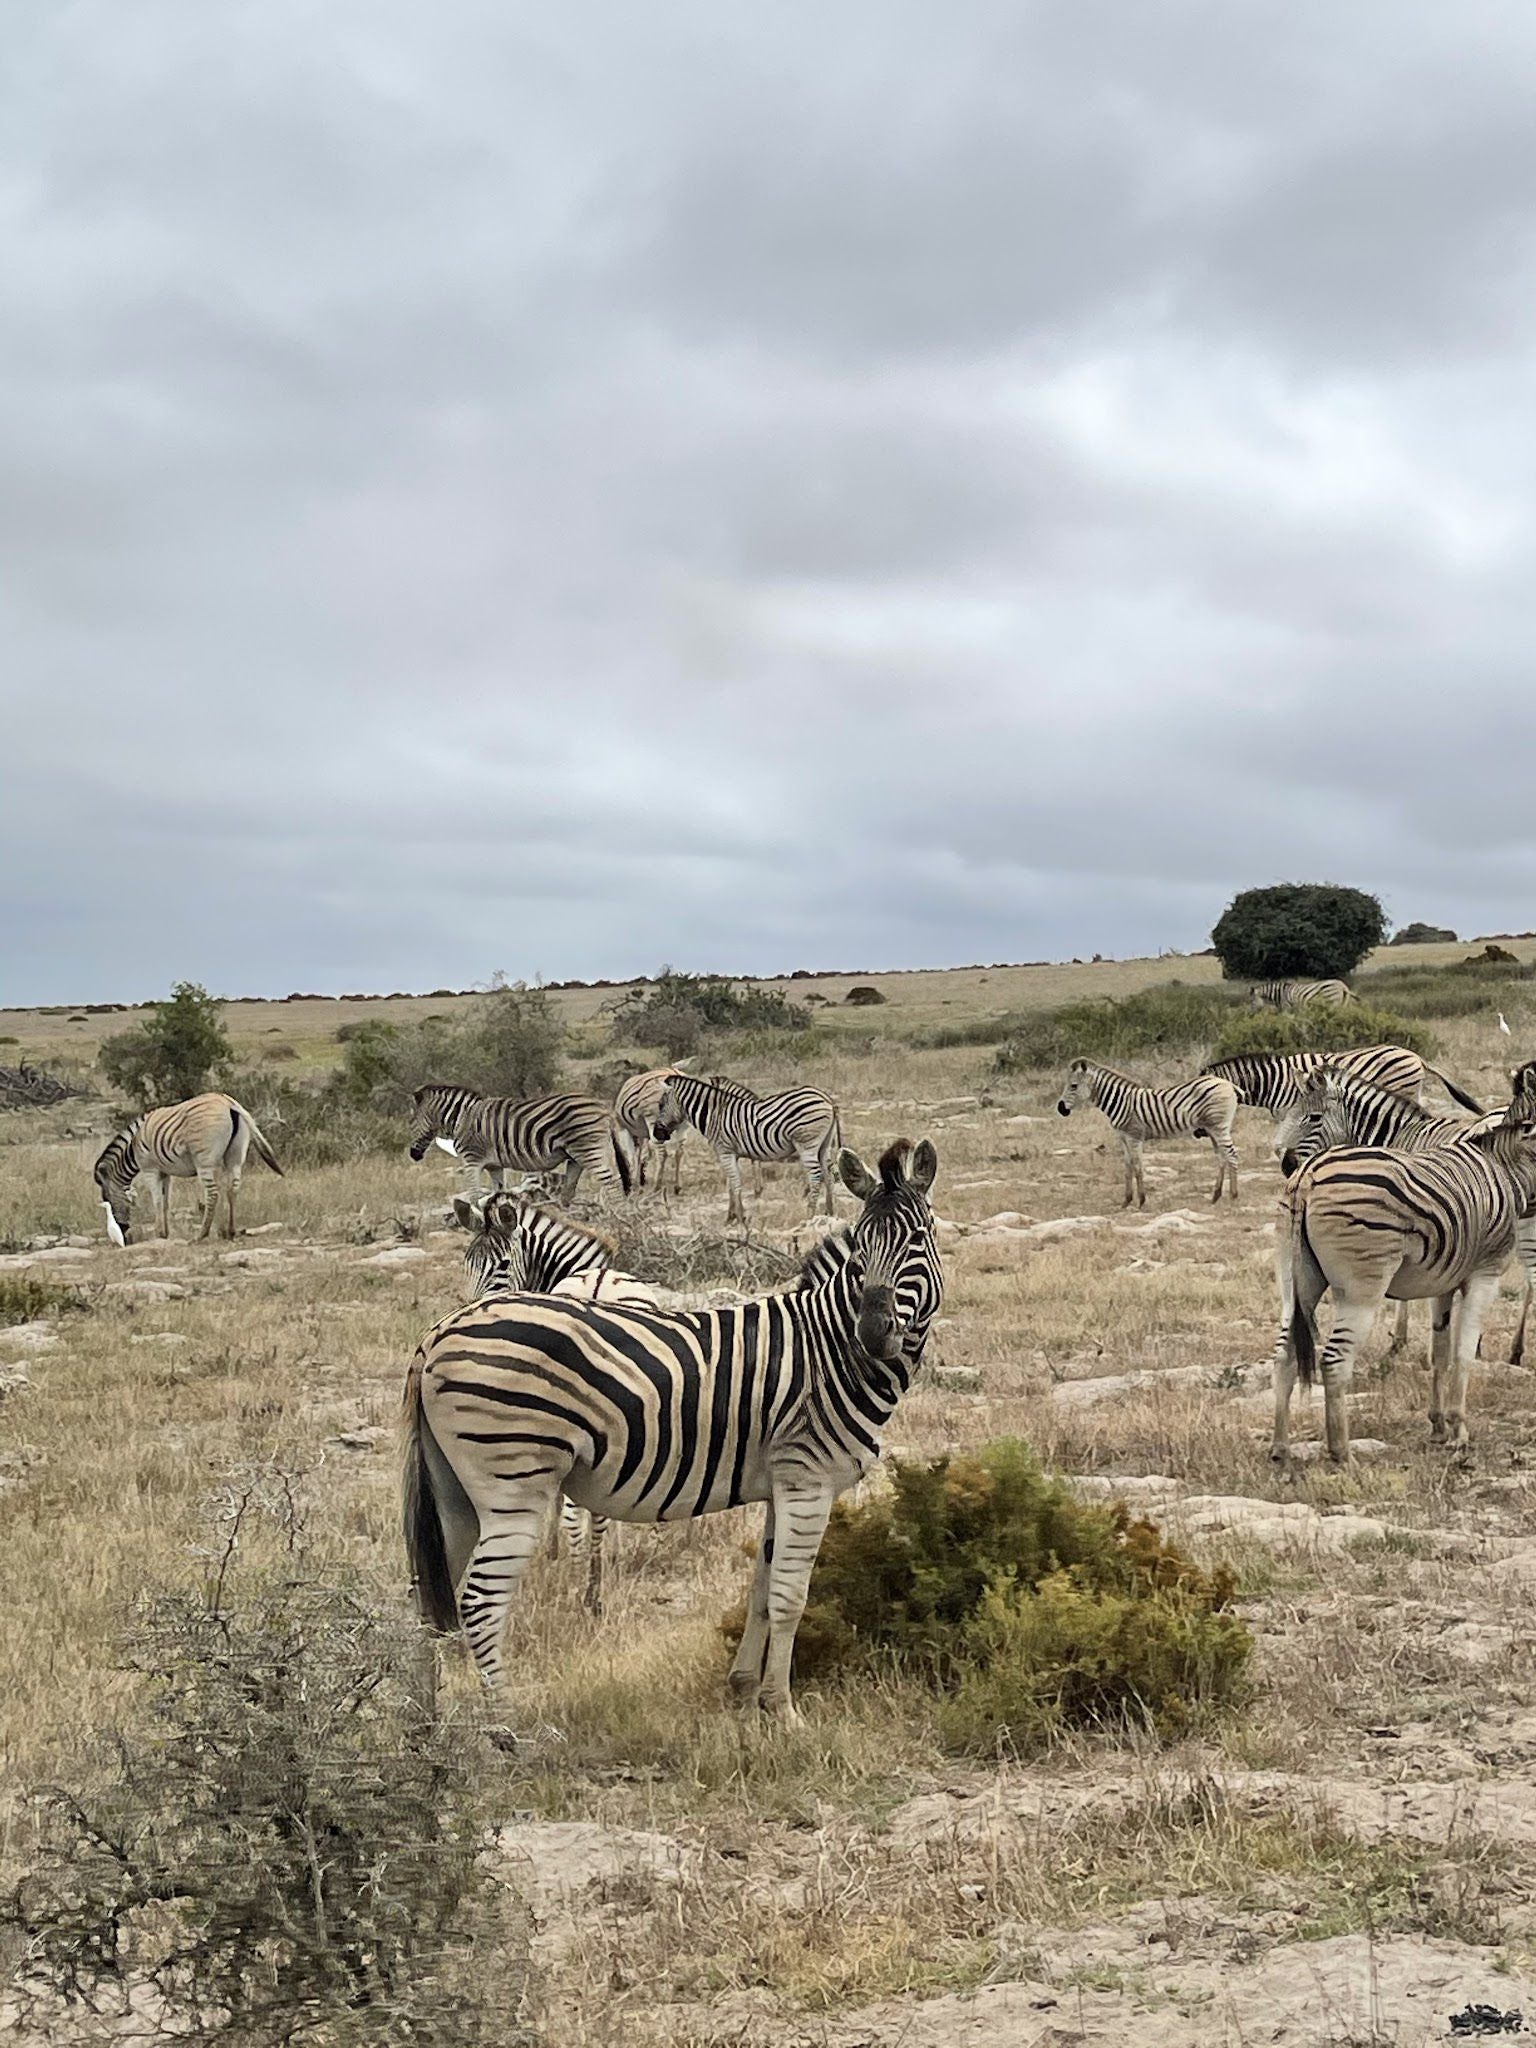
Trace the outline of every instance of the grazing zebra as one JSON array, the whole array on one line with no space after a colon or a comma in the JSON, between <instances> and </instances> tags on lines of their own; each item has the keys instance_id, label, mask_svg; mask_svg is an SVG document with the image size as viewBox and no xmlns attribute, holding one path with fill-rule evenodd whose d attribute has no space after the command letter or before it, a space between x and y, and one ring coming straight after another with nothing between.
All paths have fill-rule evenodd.
<instances>
[{"instance_id":1,"label":"grazing zebra","mask_svg":"<svg viewBox=\"0 0 1536 2048\"><path fill-rule=\"evenodd\" d=\"M741 1084L720 1077L704 1078L677 1071L669 1077L652 1128L658 1143L667 1140L686 1122L713 1148L725 1172L729 1193L727 1224L745 1221L739 1161L799 1160L807 1176L810 1204L814 1207L820 1193L826 1213L833 1214L832 1157L841 1142L838 1110L829 1096L808 1086L761 1097Z\"/></svg>"},{"instance_id":2,"label":"grazing zebra","mask_svg":"<svg viewBox=\"0 0 1536 2048\"><path fill-rule=\"evenodd\" d=\"M1273 980L1256 984L1251 991L1251 1007L1255 1009L1272 1009L1280 1011L1297 1011L1309 1007L1342 1007L1359 999L1343 980L1329 979L1319 981Z\"/></svg>"},{"instance_id":3,"label":"grazing zebra","mask_svg":"<svg viewBox=\"0 0 1536 2048\"><path fill-rule=\"evenodd\" d=\"M645 1187L648 1155L653 1142L666 1142L653 1139L653 1128L668 1081L680 1070L670 1066L632 1076L623 1082L616 1094L613 1114L622 1138L628 1141L632 1156L632 1180L638 1187ZM683 1142L679 1135L663 1151L657 1187L664 1190L668 1160L672 1163L673 1195L680 1195L680 1167Z\"/></svg>"},{"instance_id":4,"label":"grazing zebra","mask_svg":"<svg viewBox=\"0 0 1536 2048\"><path fill-rule=\"evenodd\" d=\"M561 1200L569 1203L584 1170L592 1167L603 1189L611 1191L616 1181L626 1195L630 1188L629 1167L608 1106L595 1099L565 1093L527 1101L484 1097L464 1088L436 1082L417 1089L413 1096L415 1116L408 1154L418 1162L433 1142L475 1167L485 1168L496 1191L502 1189L507 1168L540 1174L565 1163Z\"/></svg>"},{"instance_id":5,"label":"grazing zebra","mask_svg":"<svg viewBox=\"0 0 1536 2048\"><path fill-rule=\"evenodd\" d=\"M153 1109L111 1139L95 1163L94 1176L106 1215L106 1228L115 1245L127 1243L134 1183L140 1173L152 1176L159 1237L169 1237L169 1179L196 1176L199 1182L202 1240L210 1236L221 1191L227 1202L226 1237L235 1237L235 1202L248 1149L253 1146L262 1162L281 1177L282 1169L250 1112L228 1095L212 1091L168 1107Z\"/></svg>"},{"instance_id":6,"label":"grazing zebra","mask_svg":"<svg viewBox=\"0 0 1536 2048\"><path fill-rule=\"evenodd\" d=\"M1113 1069L1084 1058L1072 1060L1057 1108L1064 1118L1077 1106L1092 1105L1102 1110L1120 1138L1125 1160L1124 1206L1130 1207L1134 1194L1142 1207L1146 1200L1142 1155L1143 1140L1185 1135L1209 1138L1219 1168L1211 1202L1218 1202L1227 1184L1234 1202L1238 1193L1238 1160L1232 1137L1238 1098L1230 1082L1208 1076L1165 1088L1148 1087Z\"/></svg>"},{"instance_id":7,"label":"grazing zebra","mask_svg":"<svg viewBox=\"0 0 1536 2048\"><path fill-rule=\"evenodd\" d=\"M1273 1117L1292 1107L1300 1097L1306 1077L1322 1065L1351 1072L1414 1103L1422 1102L1425 1074L1433 1074L1454 1100L1477 1116L1483 1114L1481 1106L1437 1069L1427 1066L1420 1056L1395 1045L1377 1045L1332 1053L1316 1051L1238 1055L1209 1062L1201 1072L1229 1080L1236 1089L1241 1103L1268 1110Z\"/></svg>"},{"instance_id":8,"label":"grazing zebra","mask_svg":"<svg viewBox=\"0 0 1536 2048\"><path fill-rule=\"evenodd\" d=\"M1276 1244L1283 1319L1274 1366L1275 1422L1272 1458L1288 1456L1288 1408L1297 1372L1310 1385L1319 1373L1316 1310L1325 1291L1334 1291L1334 1326L1321 1356L1327 1450L1334 1462L1345 1462L1349 1451L1347 1400L1355 1355L1384 1299L1433 1299L1431 1434L1434 1443L1465 1445L1467 1381L1488 1307L1517 1242L1520 1221L1536 1201L1536 1115L1512 1109L1501 1124L1459 1144L1417 1155L1383 1148L1344 1148L1320 1152L1288 1182L1281 1201Z\"/></svg>"},{"instance_id":9,"label":"grazing zebra","mask_svg":"<svg viewBox=\"0 0 1536 2048\"><path fill-rule=\"evenodd\" d=\"M853 1152L840 1152L839 1175L863 1206L852 1228L811 1254L803 1287L731 1307L693 1312L626 1310L520 1296L474 1304L439 1324L419 1348L407 1379L404 1527L421 1618L440 1632L462 1625L483 1680L493 1689L503 1681L503 1638L512 1599L557 1491L618 1520L657 1522L687 1519L758 1501L768 1504L743 1635L730 1677L736 1697L792 1719L790 1662L812 1568L834 1500L877 1462L883 1428L912 1378L943 1296L943 1274L928 1196L938 1166L932 1144L893 1143L874 1175Z\"/></svg>"},{"instance_id":10,"label":"grazing zebra","mask_svg":"<svg viewBox=\"0 0 1536 2048\"><path fill-rule=\"evenodd\" d=\"M458 1225L469 1234L463 1260L476 1300L519 1293L549 1294L633 1306L655 1306L655 1294L642 1284L612 1270L613 1245L610 1239L534 1204L497 1191L474 1202L456 1196L451 1208ZM608 1521L561 1496L560 1531L570 1558L586 1564L585 1605L598 1616L603 1612L604 1551Z\"/></svg>"}]
</instances>

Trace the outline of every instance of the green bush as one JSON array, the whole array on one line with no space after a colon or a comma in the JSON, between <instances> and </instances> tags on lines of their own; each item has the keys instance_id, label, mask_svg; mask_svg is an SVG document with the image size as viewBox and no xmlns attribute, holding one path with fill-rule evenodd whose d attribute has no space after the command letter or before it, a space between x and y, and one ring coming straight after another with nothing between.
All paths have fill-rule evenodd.
<instances>
[{"instance_id":1,"label":"green bush","mask_svg":"<svg viewBox=\"0 0 1536 2048\"><path fill-rule=\"evenodd\" d=\"M998 1074L1056 1068L1079 1056L1114 1062L1154 1054L1184 1054L1212 1043L1236 1013L1243 999L1236 991L1216 985L1188 985L1175 981L1116 1000L1081 1001L1004 1020L1007 1032L993 1065Z\"/></svg>"},{"instance_id":2,"label":"green bush","mask_svg":"<svg viewBox=\"0 0 1536 2048\"><path fill-rule=\"evenodd\" d=\"M1212 930L1212 943L1228 979L1252 981L1294 977L1329 978L1348 976L1386 936L1385 914L1378 898L1361 890L1336 885L1289 883L1239 892Z\"/></svg>"},{"instance_id":3,"label":"green bush","mask_svg":"<svg viewBox=\"0 0 1536 2048\"><path fill-rule=\"evenodd\" d=\"M430 1080L452 1081L481 1093L524 1099L552 1092L559 1078L566 1039L565 1028L546 991L521 985L495 987L452 1018L430 1017L406 1026L377 1020L349 1028L335 1090L344 1100L398 1115L408 1112L412 1091Z\"/></svg>"},{"instance_id":4,"label":"green bush","mask_svg":"<svg viewBox=\"0 0 1536 2048\"><path fill-rule=\"evenodd\" d=\"M674 1060L699 1051L712 1033L805 1031L811 1023L809 1008L777 990L741 986L723 976L684 973L665 967L653 981L630 990L614 1008L612 1025L613 1041L655 1048Z\"/></svg>"},{"instance_id":5,"label":"green bush","mask_svg":"<svg viewBox=\"0 0 1536 2048\"><path fill-rule=\"evenodd\" d=\"M308 1082L280 1076L265 1067L237 1071L230 1079L230 1092L253 1113L286 1167L348 1164L377 1153L398 1150L403 1142L401 1116L347 1096L336 1084L336 1076L328 1082Z\"/></svg>"},{"instance_id":6,"label":"green bush","mask_svg":"<svg viewBox=\"0 0 1536 2048\"><path fill-rule=\"evenodd\" d=\"M225 1077L233 1054L222 1023L222 1005L197 983L179 982L166 1002L149 1005L150 1014L144 1023L104 1041L98 1059L101 1071L112 1086L119 1089L141 1110L176 1103L205 1092L213 1079Z\"/></svg>"},{"instance_id":7,"label":"green bush","mask_svg":"<svg viewBox=\"0 0 1536 2048\"><path fill-rule=\"evenodd\" d=\"M1123 1509L1082 1505L1060 1481L1046 1478L1024 1444L1006 1439L970 1455L892 1464L890 1489L857 1506L838 1503L819 1556L797 1642L795 1671L803 1682L890 1667L930 1683L941 1696L940 1721L947 1738L964 1750L1027 1752L1069 1727L1108 1727L1135 1718L1168 1733L1182 1733L1210 1709L1236 1698L1251 1648L1249 1632L1229 1610L1235 1587L1230 1572L1204 1572ZM724 1623L727 1639L740 1639L740 1612Z\"/></svg>"},{"instance_id":8,"label":"green bush","mask_svg":"<svg viewBox=\"0 0 1536 2048\"><path fill-rule=\"evenodd\" d=\"M26 1274L0 1273L0 1327L84 1309L87 1305L86 1297L74 1287Z\"/></svg>"},{"instance_id":9,"label":"green bush","mask_svg":"<svg viewBox=\"0 0 1536 2048\"><path fill-rule=\"evenodd\" d=\"M1298 1012L1246 1012L1233 1017L1216 1041L1211 1058L1225 1058L1245 1054L1308 1051L1342 1051L1380 1043L1395 1044L1429 1058L1439 1049L1432 1034L1398 1015L1360 1002L1338 1007L1310 1005Z\"/></svg>"}]
</instances>

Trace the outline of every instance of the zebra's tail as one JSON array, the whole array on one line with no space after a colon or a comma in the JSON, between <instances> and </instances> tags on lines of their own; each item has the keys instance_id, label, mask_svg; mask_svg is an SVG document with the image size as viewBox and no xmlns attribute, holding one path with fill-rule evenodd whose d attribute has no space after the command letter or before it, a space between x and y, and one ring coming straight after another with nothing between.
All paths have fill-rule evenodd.
<instances>
[{"instance_id":1,"label":"zebra's tail","mask_svg":"<svg viewBox=\"0 0 1536 2048\"><path fill-rule=\"evenodd\" d=\"M1298 1204L1293 1212L1292 1259L1293 1304L1290 1331L1300 1379L1308 1387L1315 1385L1317 1372L1317 1337L1314 1310L1302 1307L1305 1282L1316 1301L1322 1294L1317 1284L1325 1279L1307 1233L1304 1207Z\"/></svg>"},{"instance_id":2,"label":"zebra's tail","mask_svg":"<svg viewBox=\"0 0 1536 2048\"><path fill-rule=\"evenodd\" d=\"M249 1125L252 1145L263 1163L276 1175L283 1178L283 1170L265 1137L249 1111L245 1109L244 1114Z\"/></svg>"},{"instance_id":3,"label":"zebra's tail","mask_svg":"<svg viewBox=\"0 0 1536 2048\"><path fill-rule=\"evenodd\" d=\"M1434 1076L1456 1102L1477 1115L1485 1114L1482 1106L1441 1071L1426 1063L1426 1071Z\"/></svg>"},{"instance_id":4,"label":"zebra's tail","mask_svg":"<svg viewBox=\"0 0 1536 2048\"><path fill-rule=\"evenodd\" d=\"M404 1398L403 1532L411 1571L413 1594L422 1623L440 1633L452 1633L459 1627L459 1613L427 1457L421 1395L422 1360L417 1356L409 1369Z\"/></svg>"},{"instance_id":5,"label":"zebra's tail","mask_svg":"<svg viewBox=\"0 0 1536 2048\"><path fill-rule=\"evenodd\" d=\"M613 1155L622 1191L627 1196L632 1192L633 1180L625 1144L616 1121L610 1124L610 1138Z\"/></svg>"}]
</instances>

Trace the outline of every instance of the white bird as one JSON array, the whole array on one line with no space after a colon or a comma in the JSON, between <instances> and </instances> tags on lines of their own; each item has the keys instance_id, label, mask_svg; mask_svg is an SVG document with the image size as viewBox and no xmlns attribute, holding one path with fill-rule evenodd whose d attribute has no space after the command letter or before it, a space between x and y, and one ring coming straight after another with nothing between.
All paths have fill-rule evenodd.
<instances>
[{"instance_id":1,"label":"white bird","mask_svg":"<svg viewBox=\"0 0 1536 2048\"><path fill-rule=\"evenodd\" d=\"M1497 1014L1498 1027L1503 1035L1511 1035L1511 1028L1507 1022L1502 1012Z\"/></svg>"}]
</instances>

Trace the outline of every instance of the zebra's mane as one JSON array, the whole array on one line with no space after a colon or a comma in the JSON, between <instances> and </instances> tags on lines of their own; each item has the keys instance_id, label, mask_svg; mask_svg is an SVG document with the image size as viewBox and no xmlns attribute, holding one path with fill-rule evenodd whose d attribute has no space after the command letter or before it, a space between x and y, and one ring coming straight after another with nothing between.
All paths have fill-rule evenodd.
<instances>
[{"instance_id":1,"label":"zebra's mane","mask_svg":"<svg viewBox=\"0 0 1536 2048\"><path fill-rule=\"evenodd\" d=\"M612 1237L573 1219L549 1200L531 1195L501 1195L501 1201L516 1205L510 1220L492 1224L483 1209L479 1231L470 1233L509 1246L528 1213L543 1217L572 1234L584 1239L589 1246L603 1250L612 1259L617 1256L617 1243ZM487 1209L498 1200L494 1194L487 1198Z\"/></svg>"},{"instance_id":2,"label":"zebra's mane","mask_svg":"<svg viewBox=\"0 0 1536 2048\"><path fill-rule=\"evenodd\" d=\"M853 1258L853 1243L851 1226L844 1225L822 1237L806 1254L799 1273L787 1292L803 1293L822 1285Z\"/></svg>"},{"instance_id":3,"label":"zebra's mane","mask_svg":"<svg viewBox=\"0 0 1536 2048\"><path fill-rule=\"evenodd\" d=\"M125 1162L133 1141L144 1121L142 1114L126 1128L111 1137L97 1158L93 1172L97 1175L110 1164L120 1164Z\"/></svg>"}]
</instances>

